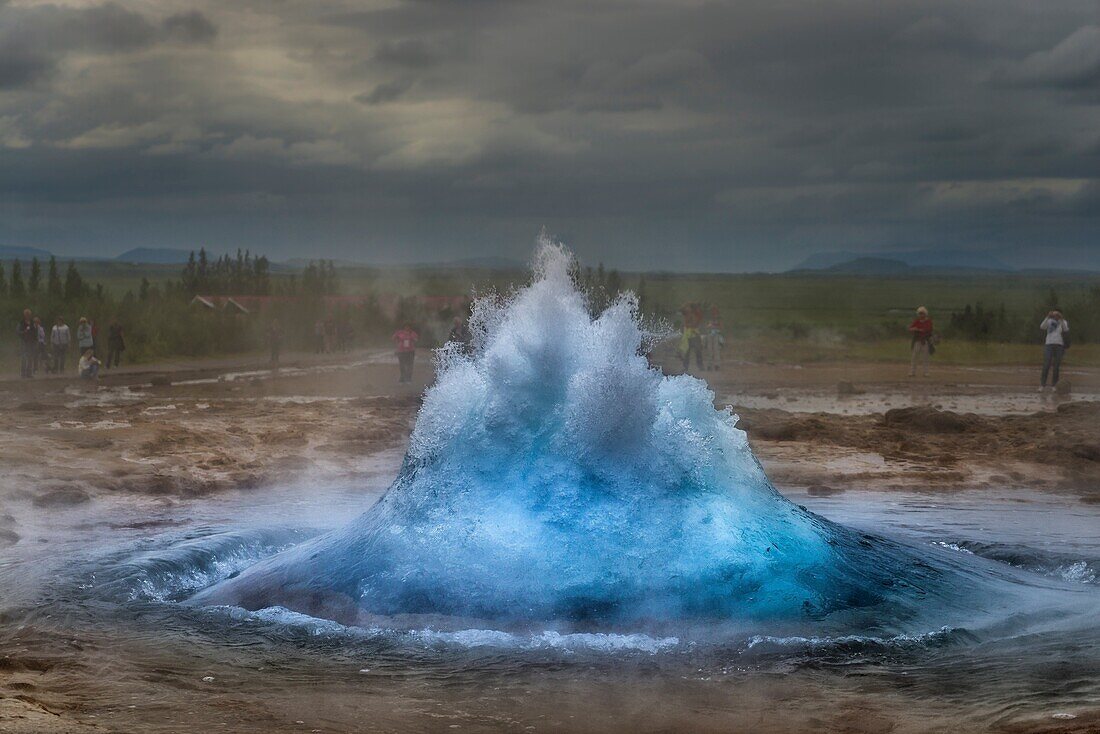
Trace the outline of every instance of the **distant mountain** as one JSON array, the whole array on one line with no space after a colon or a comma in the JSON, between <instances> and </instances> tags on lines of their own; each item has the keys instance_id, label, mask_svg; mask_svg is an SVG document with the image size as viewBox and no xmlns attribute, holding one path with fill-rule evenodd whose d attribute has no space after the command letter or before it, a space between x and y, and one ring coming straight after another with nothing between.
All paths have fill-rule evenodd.
<instances>
[{"instance_id":1,"label":"distant mountain","mask_svg":"<svg viewBox=\"0 0 1100 734\"><path fill-rule=\"evenodd\" d=\"M450 268L492 270L525 270L528 266L522 261L496 256L485 256L460 259L436 263L424 263L413 267L430 268Z\"/></svg>"},{"instance_id":2,"label":"distant mountain","mask_svg":"<svg viewBox=\"0 0 1100 734\"><path fill-rule=\"evenodd\" d=\"M819 268L820 272L851 274L876 274L881 275L904 274L914 269L901 260L873 257L860 257L823 268Z\"/></svg>"},{"instance_id":3,"label":"distant mountain","mask_svg":"<svg viewBox=\"0 0 1100 734\"><path fill-rule=\"evenodd\" d=\"M0 259L31 259L36 257L42 260L48 260L51 256L51 252L39 248L20 246L16 246L0 245Z\"/></svg>"},{"instance_id":4,"label":"distant mountain","mask_svg":"<svg viewBox=\"0 0 1100 734\"><path fill-rule=\"evenodd\" d=\"M118 255L115 260L121 262L137 264L183 264L187 262L191 251L189 250L166 248L149 248L135 248Z\"/></svg>"},{"instance_id":5,"label":"distant mountain","mask_svg":"<svg viewBox=\"0 0 1100 734\"><path fill-rule=\"evenodd\" d=\"M361 261L333 259L334 265L339 266L386 268L431 269L467 269L490 270L524 270L528 267L524 262L503 257L485 256L435 262L403 263L387 263L377 264ZM311 260L306 258L292 258L281 263L287 266L303 268L307 266ZM327 261L330 258L321 258Z\"/></svg>"},{"instance_id":6,"label":"distant mountain","mask_svg":"<svg viewBox=\"0 0 1100 734\"><path fill-rule=\"evenodd\" d=\"M828 270L850 263L869 260L897 262L914 269L937 270L964 270L1011 271L1015 269L1005 263L992 251L972 251L927 249L920 250L893 252L887 251L863 253L844 251L820 253L809 256L792 270Z\"/></svg>"}]
</instances>

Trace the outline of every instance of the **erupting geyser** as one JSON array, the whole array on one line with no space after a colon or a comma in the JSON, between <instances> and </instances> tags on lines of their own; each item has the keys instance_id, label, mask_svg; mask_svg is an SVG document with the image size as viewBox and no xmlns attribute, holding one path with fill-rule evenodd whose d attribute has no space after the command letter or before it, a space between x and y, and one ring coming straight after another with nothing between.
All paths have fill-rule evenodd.
<instances>
[{"instance_id":1,"label":"erupting geyser","mask_svg":"<svg viewBox=\"0 0 1100 734\"><path fill-rule=\"evenodd\" d=\"M881 627L880 615L894 622L911 617L929 596L938 596L946 570L930 567L896 545L838 527L787 501L773 489L729 410L716 410L705 382L688 376L666 377L648 365L635 300L626 295L594 319L570 276L571 255L561 247L544 241L537 254L533 282L509 297L479 299L471 320L476 342L470 355L448 347L440 353L437 383L427 392L400 474L381 501L346 527L276 555L197 595L191 603L236 605L251 609L275 606L350 623L380 615L450 615L512 622L558 620L595 624L677 619L780 620L840 618L863 627Z\"/></svg>"}]
</instances>

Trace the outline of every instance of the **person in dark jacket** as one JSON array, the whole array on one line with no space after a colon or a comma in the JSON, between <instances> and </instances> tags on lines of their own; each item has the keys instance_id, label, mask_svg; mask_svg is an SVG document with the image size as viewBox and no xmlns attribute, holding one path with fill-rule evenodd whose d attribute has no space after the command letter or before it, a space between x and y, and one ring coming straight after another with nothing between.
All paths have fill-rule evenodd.
<instances>
[{"instance_id":1,"label":"person in dark jacket","mask_svg":"<svg viewBox=\"0 0 1100 734\"><path fill-rule=\"evenodd\" d=\"M270 324L268 330L268 338L270 350L270 362L273 367L278 368L280 361L281 350L283 338L283 331L280 322L275 318Z\"/></svg>"},{"instance_id":2,"label":"person in dark jacket","mask_svg":"<svg viewBox=\"0 0 1100 734\"><path fill-rule=\"evenodd\" d=\"M105 365L106 369L119 366L121 354L126 349L124 340L123 329L116 319L109 325L107 344L108 348L107 353L107 357Z\"/></svg>"},{"instance_id":3,"label":"person in dark jacket","mask_svg":"<svg viewBox=\"0 0 1100 734\"><path fill-rule=\"evenodd\" d=\"M24 309L22 319L17 326L17 333L20 343L21 369L21 378L32 378L35 359L38 349L38 329L34 322L30 309Z\"/></svg>"},{"instance_id":4,"label":"person in dark jacket","mask_svg":"<svg viewBox=\"0 0 1100 734\"><path fill-rule=\"evenodd\" d=\"M469 353L472 343L473 335L465 320L456 316L453 321L453 325L449 335L449 341L457 344L463 353Z\"/></svg>"}]
</instances>

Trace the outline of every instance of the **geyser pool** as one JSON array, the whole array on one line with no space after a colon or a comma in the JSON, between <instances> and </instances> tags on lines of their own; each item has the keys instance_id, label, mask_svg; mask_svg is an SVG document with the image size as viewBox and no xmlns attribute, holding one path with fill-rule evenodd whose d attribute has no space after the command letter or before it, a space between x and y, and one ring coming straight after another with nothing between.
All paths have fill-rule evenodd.
<instances>
[{"instance_id":1,"label":"geyser pool","mask_svg":"<svg viewBox=\"0 0 1100 734\"><path fill-rule=\"evenodd\" d=\"M988 582L988 571L960 566L956 554L923 548L919 554L891 542L833 524L784 499L769 482L730 410L716 410L707 384L688 375L669 377L649 366L635 299L627 294L594 318L570 276L572 256L560 246L545 241L537 252L532 283L508 296L478 299L471 321L475 344L468 355L449 345L440 351L437 381L426 393L401 471L382 500L346 527L299 544L195 595L189 604L233 606L253 610L275 607L349 624L402 615L471 618L513 624L553 622L595 627L680 621L779 625L811 622L821 629L894 633L932 629L1006 608L1010 594Z\"/></svg>"}]
</instances>

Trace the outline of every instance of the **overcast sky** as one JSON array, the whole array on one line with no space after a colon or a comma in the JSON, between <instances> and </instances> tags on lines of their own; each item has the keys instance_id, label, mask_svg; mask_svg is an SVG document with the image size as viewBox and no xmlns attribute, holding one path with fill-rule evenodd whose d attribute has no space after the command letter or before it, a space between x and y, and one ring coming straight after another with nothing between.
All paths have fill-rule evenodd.
<instances>
[{"instance_id":1,"label":"overcast sky","mask_svg":"<svg viewBox=\"0 0 1100 734\"><path fill-rule=\"evenodd\" d=\"M787 268L814 251L938 248L997 249L1010 263L1100 267L1100 7L1095 0L640 1L566 0L122 0L116 2L0 0L0 244L40 246L62 254L116 254L133 246L247 248L279 258L321 256L380 262L418 262L484 256L527 257L542 225L573 246L584 260L626 268L749 270Z\"/></svg>"}]
</instances>

